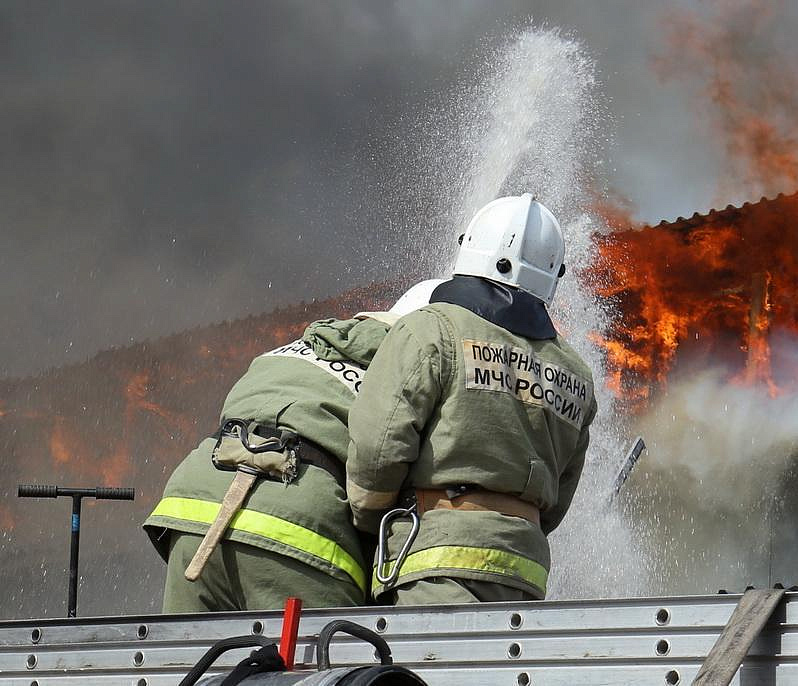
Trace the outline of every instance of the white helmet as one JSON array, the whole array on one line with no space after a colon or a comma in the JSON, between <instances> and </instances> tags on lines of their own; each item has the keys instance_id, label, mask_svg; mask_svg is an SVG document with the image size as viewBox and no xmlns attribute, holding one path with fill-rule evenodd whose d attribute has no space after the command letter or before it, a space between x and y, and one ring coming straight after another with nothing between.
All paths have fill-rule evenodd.
<instances>
[{"instance_id":1,"label":"white helmet","mask_svg":"<svg viewBox=\"0 0 798 686\"><path fill-rule=\"evenodd\" d=\"M400 297L394 305L388 311L401 317L428 304L435 288L446 281L443 279L429 279L415 284Z\"/></svg>"},{"instance_id":2,"label":"white helmet","mask_svg":"<svg viewBox=\"0 0 798 686\"><path fill-rule=\"evenodd\" d=\"M445 279L431 279L417 283L405 292L387 312L359 312L354 317L358 319L364 319L368 318L377 320L392 326L403 316L430 303L432 293L438 285L444 283Z\"/></svg>"},{"instance_id":3,"label":"white helmet","mask_svg":"<svg viewBox=\"0 0 798 686\"><path fill-rule=\"evenodd\" d=\"M559 223L549 210L527 193L520 196L503 197L493 201L477 212L465 232L453 272L454 274L478 276L519 288L539 298L548 305L552 302L559 278L564 272L564 240Z\"/></svg>"}]
</instances>

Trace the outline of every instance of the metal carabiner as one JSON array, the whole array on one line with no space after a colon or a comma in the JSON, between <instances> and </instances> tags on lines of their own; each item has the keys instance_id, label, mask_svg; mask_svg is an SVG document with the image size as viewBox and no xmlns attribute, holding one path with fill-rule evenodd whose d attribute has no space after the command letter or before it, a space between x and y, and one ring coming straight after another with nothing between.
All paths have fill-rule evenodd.
<instances>
[{"instance_id":1,"label":"metal carabiner","mask_svg":"<svg viewBox=\"0 0 798 686\"><path fill-rule=\"evenodd\" d=\"M387 588L391 587L396 581L402 566L419 531L420 523L415 504L409 508L396 508L386 513L382 518L379 531L377 556L376 579ZM409 517L412 524L410 532L401 549L393 566L388 575L382 575L382 569L389 562L386 558L388 554L387 545L387 526L395 520L404 517Z\"/></svg>"}]
</instances>

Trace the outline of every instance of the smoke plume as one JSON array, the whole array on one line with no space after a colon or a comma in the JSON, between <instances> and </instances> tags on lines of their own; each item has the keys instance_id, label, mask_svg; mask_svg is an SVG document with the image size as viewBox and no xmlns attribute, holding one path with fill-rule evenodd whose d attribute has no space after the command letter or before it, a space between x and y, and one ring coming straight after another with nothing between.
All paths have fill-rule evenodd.
<instances>
[{"instance_id":1,"label":"smoke plume","mask_svg":"<svg viewBox=\"0 0 798 686\"><path fill-rule=\"evenodd\" d=\"M630 492L630 516L644 524L655 565L652 578L662 593L714 592L721 588L739 592L747 585L770 586L778 581L789 585L798 583L795 520L797 503L795 497L798 456L798 394L794 391L773 397L766 386L748 387L729 381L725 370L710 369L670 385L668 392L637 423L637 428L647 441L648 449L626 487ZM793 336L786 343L794 351L798 342Z\"/></svg>"},{"instance_id":2,"label":"smoke plume","mask_svg":"<svg viewBox=\"0 0 798 686\"><path fill-rule=\"evenodd\" d=\"M786 3L743 0L716 0L704 6L668 12L664 20L667 47L653 62L661 79L685 82L691 92L695 111L707 121L711 135L722 145L726 163L718 180L718 202L724 204L735 198L754 199L761 195L771 196L780 192L791 193L798 187L798 139L795 135L794 120L798 105L798 78L791 66L797 57L792 31L785 26Z\"/></svg>"}]
</instances>

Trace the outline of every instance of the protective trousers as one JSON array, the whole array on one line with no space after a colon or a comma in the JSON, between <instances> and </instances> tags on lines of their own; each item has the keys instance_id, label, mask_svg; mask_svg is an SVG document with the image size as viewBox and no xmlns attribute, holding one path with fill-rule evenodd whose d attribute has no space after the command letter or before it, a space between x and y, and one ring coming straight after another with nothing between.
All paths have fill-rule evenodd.
<instances>
[{"instance_id":1,"label":"protective trousers","mask_svg":"<svg viewBox=\"0 0 798 686\"><path fill-rule=\"evenodd\" d=\"M362 604L362 593L355 584L336 579L320 570L292 558L235 541L223 540L212 554L200 578L192 583L185 579L184 572L202 540L202 536L171 530L171 536L163 608L164 613L176 613L248 610L281 610L288 596L300 597L307 608L356 606Z\"/></svg>"},{"instance_id":2,"label":"protective trousers","mask_svg":"<svg viewBox=\"0 0 798 686\"><path fill-rule=\"evenodd\" d=\"M520 601L537 600L535 596L522 590L498 583L455 578L440 577L424 579L400 585L380 595L378 599L378 604L405 605L460 604L466 603Z\"/></svg>"}]
</instances>

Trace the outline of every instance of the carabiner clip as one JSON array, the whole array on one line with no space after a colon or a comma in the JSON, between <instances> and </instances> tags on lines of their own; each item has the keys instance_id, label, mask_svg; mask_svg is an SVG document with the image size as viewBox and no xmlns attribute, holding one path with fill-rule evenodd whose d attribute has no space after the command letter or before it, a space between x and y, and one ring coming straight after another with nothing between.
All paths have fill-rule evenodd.
<instances>
[{"instance_id":1,"label":"carabiner clip","mask_svg":"<svg viewBox=\"0 0 798 686\"><path fill-rule=\"evenodd\" d=\"M378 582L389 588L395 583L399 575L400 570L419 531L420 523L415 504L409 508L396 508L386 513L381 520L378 539L376 578ZM409 517L412 525L410 532L402 547L392 568L387 576L382 574L383 567L388 564L387 555L387 527L395 519Z\"/></svg>"}]
</instances>

